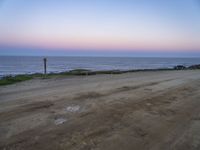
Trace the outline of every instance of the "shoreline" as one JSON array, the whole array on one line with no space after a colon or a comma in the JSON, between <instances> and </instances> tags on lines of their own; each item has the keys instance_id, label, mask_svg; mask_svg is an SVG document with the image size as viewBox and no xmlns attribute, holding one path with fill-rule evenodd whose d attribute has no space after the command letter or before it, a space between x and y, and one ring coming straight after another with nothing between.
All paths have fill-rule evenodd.
<instances>
[{"instance_id":1,"label":"shoreline","mask_svg":"<svg viewBox=\"0 0 200 150\"><path fill-rule=\"evenodd\" d=\"M181 65L174 66L173 68L168 68L150 69L140 69L122 70L104 70L94 71L86 69L76 69L68 71L56 73L48 73L45 75L41 73L26 74L12 75L6 75L1 78L0 79L0 86L11 84L24 81L29 80L36 78L43 78L41 79L48 78L56 77L73 76L85 76L103 74L121 74L128 73L137 72L160 71L169 71L186 70L193 70L200 69L200 64L196 64L188 67Z\"/></svg>"}]
</instances>

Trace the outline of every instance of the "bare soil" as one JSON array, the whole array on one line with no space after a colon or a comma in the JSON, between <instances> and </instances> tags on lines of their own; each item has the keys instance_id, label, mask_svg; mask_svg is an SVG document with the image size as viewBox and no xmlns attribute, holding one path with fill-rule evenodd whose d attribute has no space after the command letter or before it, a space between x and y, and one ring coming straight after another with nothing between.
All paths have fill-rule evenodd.
<instances>
[{"instance_id":1,"label":"bare soil","mask_svg":"<svg viewBox=\"0 0 200 150\"><path fill-rule=\"evenodd\" d=\"M200 71L193 71L187 70L185 71L155 71L130 73L115 75L75 76L74 77L46 79L35 79L11 85L0 87L0 149L5 150L103 150L200 150Z\"/></svg>"}]
</instances>

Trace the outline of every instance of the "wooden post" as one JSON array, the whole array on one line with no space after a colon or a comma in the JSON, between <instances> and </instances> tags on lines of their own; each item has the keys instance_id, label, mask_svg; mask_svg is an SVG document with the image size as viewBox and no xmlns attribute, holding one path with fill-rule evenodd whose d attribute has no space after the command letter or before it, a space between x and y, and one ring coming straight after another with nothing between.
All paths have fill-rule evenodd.
<instances>
[{"instance_id":1,"label":"wooden post","mask_svg":"<svg viewBox=\"0 0 200 150\"><path fill-rule=\"evenodd\" d=\"M46 78L47 70L47 58L45 58L43 59L44 63L44 74Z\"/></svg>"}]
</instances>

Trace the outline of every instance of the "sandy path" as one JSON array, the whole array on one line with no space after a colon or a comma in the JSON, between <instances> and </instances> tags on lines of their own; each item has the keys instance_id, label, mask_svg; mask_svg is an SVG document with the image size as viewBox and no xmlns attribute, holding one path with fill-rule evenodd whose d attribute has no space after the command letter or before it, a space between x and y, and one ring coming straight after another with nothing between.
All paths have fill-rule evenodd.
<instances>
[{"instance_id":1,"label":"sandy path","mask_svg":"<svg viewBox=\"0 0 200 150\"><path fill-rule=\"evenodd\" d=\"M48 150L63 149L72 150L81 149L85 150L89 149L98 150L141 150L190 150L200 150L200 71L159 71L157 72L144 72L130 73L118 75L99 75L86 77L86 76L40 80L36 79L18 84L0 87L0 149L33 150Z\"/></svg>"}]
</instances>

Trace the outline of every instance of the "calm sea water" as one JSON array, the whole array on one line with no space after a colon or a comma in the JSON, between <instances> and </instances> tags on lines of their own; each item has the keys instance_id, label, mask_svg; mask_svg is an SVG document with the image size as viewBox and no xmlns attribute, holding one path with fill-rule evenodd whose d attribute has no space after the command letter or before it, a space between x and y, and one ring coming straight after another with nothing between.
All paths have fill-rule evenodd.
<instances>
[{"instance_id":1,"label":"calm sea water","mask_svg":"<svg viewBox=\"0 0 200 150\"><path fill-rule=\"evenodd\" d=\"M176 65L183 65L187 66L195 64L200 64L200 58L120 58L112 57L114 58L102 57L47 57L48 61L47 64L48 68L48 72L61 72L73 69L81 68L93 70L108 70L117 69L121 70L138 69L146 69L167 68L171 68L175 66ZM42 73L43 71L43 57L28 57L0 56L0 76L8 75L25 74L38 73Z\"/></svg>"}]
</instances>

